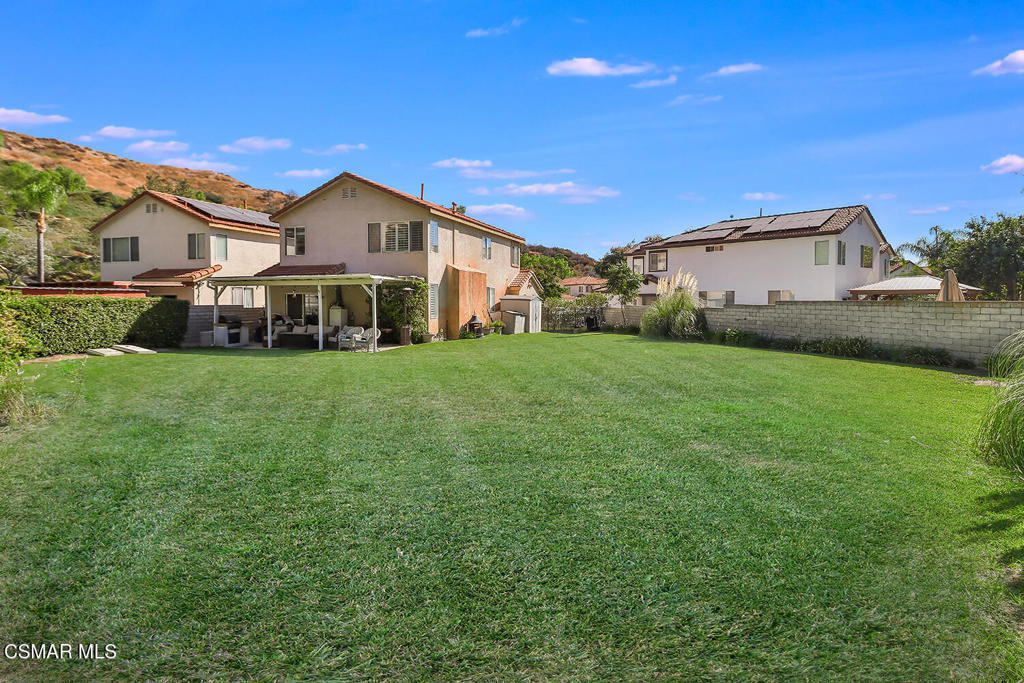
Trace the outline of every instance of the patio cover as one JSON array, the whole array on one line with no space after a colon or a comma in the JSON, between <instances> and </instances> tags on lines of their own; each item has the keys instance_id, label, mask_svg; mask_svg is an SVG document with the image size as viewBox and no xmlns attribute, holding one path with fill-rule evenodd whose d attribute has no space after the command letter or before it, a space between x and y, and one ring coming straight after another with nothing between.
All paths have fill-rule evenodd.
<instances>
[{"instance_id":1,"label":"patio cover","mask_svg":"<svg viewBox=\"0 0 1024 683\"><path fill-rule=\"evenodd\" d=\"M849 290L854 301L860 298L876 298L882 296L888 297L906 295L938 295L942 284L942 279L931 276L924 275L920 276L896 277L868 285L853 288ZM959 287L966 299L974 299L981 292L981 288L959 283Z\"/></svg>"}]
</instances>

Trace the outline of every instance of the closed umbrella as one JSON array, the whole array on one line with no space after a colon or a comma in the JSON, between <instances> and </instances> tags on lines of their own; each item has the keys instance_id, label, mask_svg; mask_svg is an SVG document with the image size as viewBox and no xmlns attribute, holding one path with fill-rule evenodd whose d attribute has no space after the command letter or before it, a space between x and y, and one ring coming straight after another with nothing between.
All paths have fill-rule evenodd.
<instances>
[{"instance_id":1,"label":"closed umbrella","mask_svg":"<svg viewBox=\"0 0 1024 683\"><path fill-rule=\"evenodd\" d=\"M965 301L964 293L961 289L955 273L952 269L946 269L943 278L939 291L936 297L936 301Z\"/></svg>"}]
</instances>

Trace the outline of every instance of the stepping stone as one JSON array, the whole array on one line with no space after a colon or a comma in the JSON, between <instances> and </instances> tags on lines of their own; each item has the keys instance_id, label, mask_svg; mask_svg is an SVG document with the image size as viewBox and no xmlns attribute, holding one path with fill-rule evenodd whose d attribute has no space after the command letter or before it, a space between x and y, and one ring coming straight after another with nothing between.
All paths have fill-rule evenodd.
<instances>
[{"instance_id":1,"label":"stepping stone","mask_svg":"<svg viewBox=\"0 0 1024 683\"><path fill-rule=\"evenodd\" d=\"M86 350L87 354L95 356L107 357L124 355L122 351L116 350L112 348L95 348Z\"/></svg>"},{"instance_id":2,"label":"stepping stone","mask_svg":"<svg viewBox=\"0 0 1024 683\"><path fill-rule=\"evenodd\" d=\"M154 354L158 352L138 346L118 344L120 345L113 345L111 348L118 351L129 354Z\"/></svg>"}]
</instances>

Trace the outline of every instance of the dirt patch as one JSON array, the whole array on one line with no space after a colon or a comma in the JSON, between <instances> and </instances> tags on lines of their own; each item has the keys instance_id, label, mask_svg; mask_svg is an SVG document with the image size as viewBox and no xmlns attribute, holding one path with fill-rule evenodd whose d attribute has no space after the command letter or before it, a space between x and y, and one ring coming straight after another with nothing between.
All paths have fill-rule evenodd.
<instances>
[{"instance_id":1,"label":"dirt patch","mask_svg":"<svg viewBox=\"0 0 1024 683\"><path fill-rule=\"evenodd\" d=\"M88 358L88 354L59 354L51 356L35 358L23 361L23 364L27 364L49 362L53 362L67 360L83 359Z\"/></svg>"}]
</instances>

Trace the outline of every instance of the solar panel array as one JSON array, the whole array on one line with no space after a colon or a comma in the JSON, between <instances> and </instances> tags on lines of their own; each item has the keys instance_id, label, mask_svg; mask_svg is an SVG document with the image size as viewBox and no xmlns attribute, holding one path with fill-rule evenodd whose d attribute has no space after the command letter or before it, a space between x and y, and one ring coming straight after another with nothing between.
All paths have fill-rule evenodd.
<instances>
[{"instance_id":1,"label":"solar panel array","mask_svg":"<svg viewBox=\"0 0 1024 683\"><path fill-rule=\"evenodd\" d=\"M213 217L231 221L249 223L268 227L279 228L278 224L271 221L268 214L257 212L189 198L181 198L188 204L197 210Z\"/></svg>"},{"instance_id":2,"label":"solar panel array","mask_svg":"<svg viewBox=\"0 0 1024 683\"><path fill-rule=\"evenodd\" d=\"M734 233L744 236L748 236L766 233L817 228L825 224L836 211L835 209L799 213L722 221L700 229L674 236L666 240L667 243L675 243L702 240L714 240L723 239Z\"/></svg>"}]
</instances>

